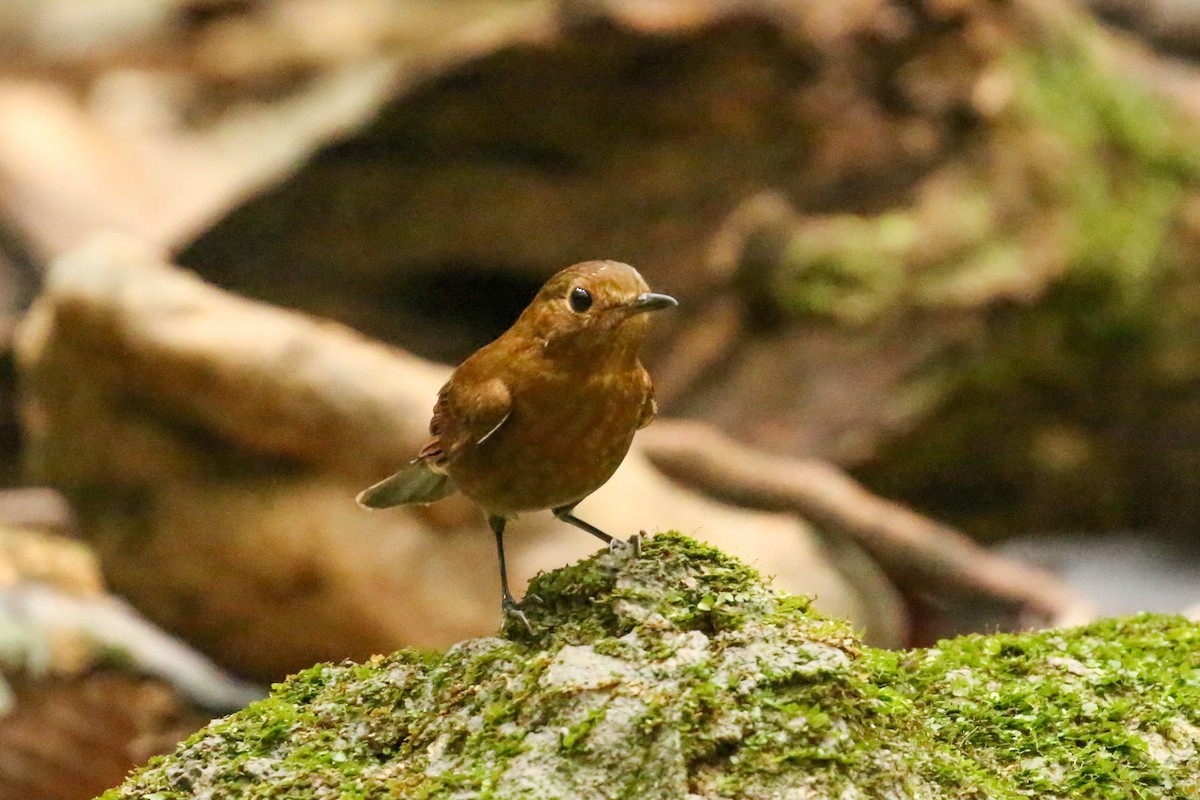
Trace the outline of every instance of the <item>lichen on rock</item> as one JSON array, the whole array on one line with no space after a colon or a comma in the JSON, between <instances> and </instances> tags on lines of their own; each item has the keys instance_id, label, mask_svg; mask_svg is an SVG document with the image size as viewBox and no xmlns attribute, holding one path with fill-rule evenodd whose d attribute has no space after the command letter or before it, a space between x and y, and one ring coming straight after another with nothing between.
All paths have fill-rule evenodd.
<instances>
[{"instance_id":1,"label":"lichen on rock","mask_svg":"<svg viewBox=\"0 0 1200 800\"><path fill-rule=\"evenodd\" d=\"M863 648L845 624L816 615L806 599L777 593L751 568L678 534L663 534L648 540L640 557L620 549L541 576L530 587L543 600L527 611L536 633L509 624L500 636L467 640L438 656L405 651L358 664L318 665L277 686L272 696L201 730L170 756L153 762L103 799L235 798L835 798L1180 797L1200 790L1200 626L1181 619L1148 615L1066 631L962 637L929 650L902 652Z\"/></svg>"}]
</instances>

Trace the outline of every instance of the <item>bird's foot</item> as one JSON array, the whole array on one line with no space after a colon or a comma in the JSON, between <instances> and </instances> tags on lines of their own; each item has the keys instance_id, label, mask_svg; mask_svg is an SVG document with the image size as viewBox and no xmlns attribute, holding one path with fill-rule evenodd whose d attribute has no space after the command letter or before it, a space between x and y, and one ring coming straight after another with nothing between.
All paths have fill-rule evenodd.
<instances>
[{"instance_id":1,"label":"bird's foot","mask_svg":"<svg viewBox=\"0 0 1200 800\"><path fill-rule=\"evenodd\" d=\"M519 621L526 629L531 636L535 634L534 629L523 610L529 604L541 605L543 601L538 595L528 594L519 603L510 596L505 596L502 601L502 611L505 619L513 619Z\"/></svg>"},{"instance_id":2,"label":"bird's foot","mask_svg":"<svg viewBox=\"0 0 1200 800\"><path fill-rule=\"evenodd\" d=\"M642 541L644 537L644 533L640 532L625 540L619 539L614 537L609 541L608 546L610 552L615 553L621 552L630 554L634 558L640 557L642 553Z\"/></svg>"}]
</instances>

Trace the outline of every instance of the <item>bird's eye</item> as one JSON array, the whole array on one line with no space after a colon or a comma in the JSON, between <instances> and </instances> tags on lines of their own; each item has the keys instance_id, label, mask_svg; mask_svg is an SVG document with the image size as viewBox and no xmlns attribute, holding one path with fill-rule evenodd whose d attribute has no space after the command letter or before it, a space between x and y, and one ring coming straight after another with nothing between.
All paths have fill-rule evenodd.
<instances>
[{"instance_id":1,"label":"bird's eye","mask_svg":"<svg viewBox=\"0 0 1200 800\"><path fill-rule=\"evenodd\" d=\"M584 287L574 287L569 294L569 304L572 310L577 313L585 313L593 304L593 297Z\"/></svg>"}]
</instances>

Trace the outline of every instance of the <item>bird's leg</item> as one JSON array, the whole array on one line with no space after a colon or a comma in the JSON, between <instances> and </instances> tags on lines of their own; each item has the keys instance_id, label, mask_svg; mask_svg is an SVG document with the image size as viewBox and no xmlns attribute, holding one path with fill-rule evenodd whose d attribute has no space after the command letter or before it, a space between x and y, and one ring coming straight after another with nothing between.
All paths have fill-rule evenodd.
<instances>
[{"instance_id":1,"label":"bird's leg","mask_svg":"<svg viewBox=\"0 0 1200 800\"><path fill-rule=\"evenodd\" d=\"M612 536L587 522L582 520L574 515L573 511L576 504L572 504L567 506L563 506L553 509L553 514L560 520L566 522L579 528L602 540L602 541L611 546L616 539Z\"/></svg>"},{"instance_id":2,"label":"bird's leg","mask_svg":"<svg viewBox=\"0 0 1200 800\"><path fill-rule=\"evenodd\" d=\"M576 504L553 509L554 515L560 520L575 526L587 532L600 539L607 544L610 550L614 550L619 547L632 546L635 557L641 555L641 538L640 534L633 537L627 542L616 538L574 515L573 511Z\"/></svg>"},{"instance_id":3,"label":"bird's leg","mask_svg":"<svg viewBox=\"0 0 1200 800\"><path fill-rule=\"evenodd\" d=\"M503 536L506 525L506 518L498 516L488 516L488 522L495 536L498 551L500 575L502 592L502 611L504 615L518 620L524 625L530 634L534 634L533 627L521 609L522 603L518 603L511 594L508 584ZM538 599L531 596L526 599Z\"/></svg>"}]
</instances>

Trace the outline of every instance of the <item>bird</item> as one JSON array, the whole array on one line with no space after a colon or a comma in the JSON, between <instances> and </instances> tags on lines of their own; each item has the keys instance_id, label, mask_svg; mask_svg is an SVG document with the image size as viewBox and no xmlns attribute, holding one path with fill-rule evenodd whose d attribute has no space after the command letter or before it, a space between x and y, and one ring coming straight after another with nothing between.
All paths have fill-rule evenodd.
<instances>
[{"instance_id":1,"label":"bird","mask_svg":"<svg viewBox=\"0 0 1200 800\"><path fill-rule=\"evenodd\" d=\"M607 482L626 456L636 431L651 423L657 412L652 382L638 355L650 328L650 313L678 305L672 296L654 292L634 267L611 259L576 263L551 276L508 330L464 360L439 391L429 426L429 439L406 467L357 494L357 503L371 509L431 503L459 491L481 508L496 539L504 618L515 618L533 633L522 606L538 599L531 595L517 603L509 589L503 535L508 521L521 513L545 510L614 547L624 543L574 514L576 505Z\"/></svg>"}]
</instances>

